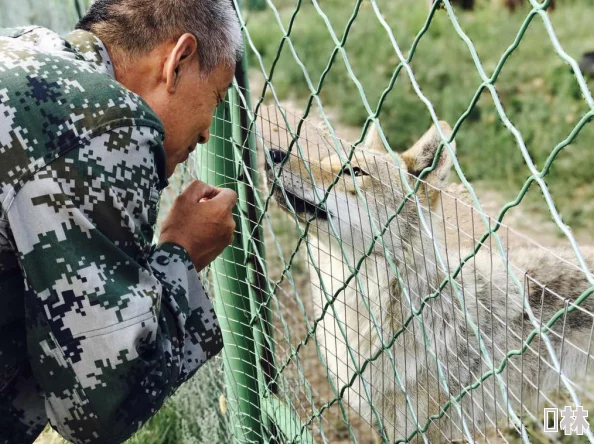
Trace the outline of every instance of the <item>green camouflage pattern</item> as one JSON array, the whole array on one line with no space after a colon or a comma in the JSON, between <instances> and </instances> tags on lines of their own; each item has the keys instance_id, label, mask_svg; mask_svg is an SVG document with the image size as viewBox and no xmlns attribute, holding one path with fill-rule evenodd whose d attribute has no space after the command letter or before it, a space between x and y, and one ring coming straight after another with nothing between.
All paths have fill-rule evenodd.
<instances>
[{"instance_id":1,"label":"green camouflage pattern","mask_svg":"<svg viewBox=\"0 0 594 444\"><path fill-rule=\"evenodd\" d=\"M76 443L121 442L133 434L183 382L222 348L222 338L213 308L185 249L174 244L152 245L161 191L167 184L162 123L142 99L118 83L105 46L92 34L78 30L64 39L49 30L38 27L0 30L0 301L0 443L32 443L49 421L65 438Z\"/></svg>"}]
</instances>

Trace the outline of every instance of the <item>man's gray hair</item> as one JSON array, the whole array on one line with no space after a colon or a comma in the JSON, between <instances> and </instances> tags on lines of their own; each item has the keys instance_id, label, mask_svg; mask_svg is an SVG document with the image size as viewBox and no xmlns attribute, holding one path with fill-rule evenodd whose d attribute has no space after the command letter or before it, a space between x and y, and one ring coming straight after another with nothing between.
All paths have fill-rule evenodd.
<instances>
[{"instance_id":1,"label":"man's gray hair","mask_svg":"<svg viewBox=\"0 0 594 444\"><path fill-rule=\"evenodd\" d=\"M139 56L146 54L163 42L177 39L185 33L192 33L198 41L198 55L201 71L205 74L209 74L219 65L233 66L242 57L243 47L241 31L232 0L96 0L87 13L80 21L75 28L95 33L122 62L130 61Z\"/></svg>"}]
</instances>

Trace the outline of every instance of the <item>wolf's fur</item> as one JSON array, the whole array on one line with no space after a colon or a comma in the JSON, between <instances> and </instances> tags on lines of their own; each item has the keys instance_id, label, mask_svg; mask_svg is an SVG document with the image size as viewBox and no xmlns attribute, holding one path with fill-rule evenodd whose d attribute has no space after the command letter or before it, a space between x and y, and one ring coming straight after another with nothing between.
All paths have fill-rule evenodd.
<instances>
[{"instance_id":1,"label":"wolf's fur","mask_svg":"<svg viewBox=\"0 0 594 444\"><path fill-rule=\"evenodd\" d=\"M446 186L452 162L445 146L434 170L426 175L417 193L418 205L411 197L404 205L398 217L389 219L400 206L407 191L403 180L414 186L417 176L432 163L441 140L434 126L409 150L401 154L387 153L376 131L372 129L363 149L357 149L350 165L361 170L343 170L339 155L305 162L293 154L285 161L278 180L285 192L277 187L276 198L286 209L289 202L303 222L310 220L308 241L313 252L312 285L316 318L323 318L315 331L330 372L340 388L352 380L356 368L373 358L344 394L347 404L371 423L381 419L387 437L391 440L408 436L417 428L412 413L421 425L441 410L449 397L458 395L462 388L474 383L485 373L500 364L508 351L518 349L534 327L523 305L522 287L537 323L545 323L564 306L564 298L571 302L590 287L583 273L570 263L571 251L559 251L555 255L536 247L525 247L510 251L509 259L521 284L519 289L511 279L507 264L487 242L475 257L464 264L453 285L449 283L439 292L438 287L475 246L462 243L458 231L448 232L440 215L441 190ZM545 362L550 362L545 344L537 336L530 349L521 357L513 357L501 375L510 406L519 413L519 399L530 412L544 406L543 396L559 384L559 375ZM563 373L571 379L585 368L592 318L586 311L576 310L557 322L548 336L563 366ZM466 394L460 405L469 433L478 437L508 413L499 382L491 376L477 389ZM434 421L426 434L432 442L462 437L463 423L453 405L441 420ZM376 357L383 344L388 344L414 310L418 311L424 298L434 293L440 296L429 300L418 317L414 319L385 351ZM279 172L284 154L276 151L269 175L270 180ZM471 320L481 330L483 345L492 360L481 355L478 340L472 329ZM336 181L325 202L321 203L326 189ZM442 122L441 127L446 136L452 133L450 127ZM593 304L588 298L582 306L591 312ZM386 232L374 242L378 230L385 226ZM438 376L439 370L444 375L447 387ZM334 237L330 219L339 235ZM358 264L356 278L350 277ZM537 402L536 384L541 392ZM464 299L466 313L459 299ZM366 175L354 176L359 171Z\"/></svg>"}]
</instances>

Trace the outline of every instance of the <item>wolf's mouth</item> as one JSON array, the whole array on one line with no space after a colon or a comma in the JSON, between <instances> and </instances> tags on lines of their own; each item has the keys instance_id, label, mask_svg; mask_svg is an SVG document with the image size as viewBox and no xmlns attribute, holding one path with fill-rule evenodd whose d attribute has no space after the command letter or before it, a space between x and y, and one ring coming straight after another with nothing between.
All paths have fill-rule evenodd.
<instances>
[{"instance_id":1,"label":"wolf's mouth","mask_svg":"<svg viewBox=\"0 0 594 444\"><path fill-rule=\"evenodd\" d=\"M282 191L278 190L276 196L277 200L281 205L285 202L282 201L288 201L294 209L296 213L305 213L314 215L318 219L327 220L332 214L318 206L298 197L294 194L289 191L285 190L286 196L286 200Z\"/></svg>"}]
</instances>

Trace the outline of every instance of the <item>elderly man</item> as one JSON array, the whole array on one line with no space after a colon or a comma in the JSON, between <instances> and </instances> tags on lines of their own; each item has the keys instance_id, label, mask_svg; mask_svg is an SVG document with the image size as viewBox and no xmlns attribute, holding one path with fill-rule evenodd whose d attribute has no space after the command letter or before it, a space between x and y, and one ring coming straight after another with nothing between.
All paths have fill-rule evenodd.
<instances>
[{"instance_id":1,"label":"elderly man","mask_svg":"<svg viewBox=\"0 0 594 444\"><path fill-rule=\"evenodd\" d=\"M66 438L75 442L123 442L158 410L169 396L223 346L220 331L210 302L197 276L231 241L235 227L231 213L238 197L232 192L194 181L176 200L163 226L158 245L151 245L160 194L178 164L186 160L196 145L207 142L213 113L232 82L235 64L242 52L241 33L230 0L97 0L72 34L63 39L48 29L37 27L0 30L0 324L0 443L32 443L48 421Z\"/></svg>"}]
</instances>

